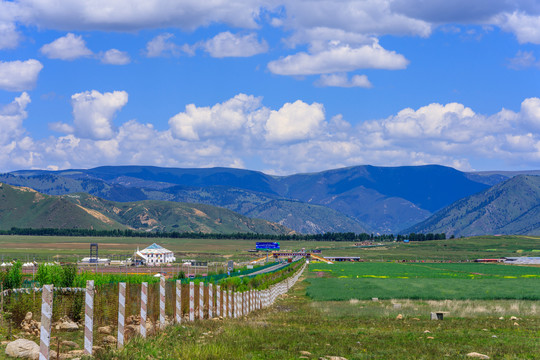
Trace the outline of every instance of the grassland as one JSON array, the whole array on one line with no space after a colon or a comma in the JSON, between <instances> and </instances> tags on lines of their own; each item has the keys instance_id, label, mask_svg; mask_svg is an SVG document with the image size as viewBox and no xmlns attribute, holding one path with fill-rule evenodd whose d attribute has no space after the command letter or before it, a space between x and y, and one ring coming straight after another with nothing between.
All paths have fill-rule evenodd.
<instances>
[{"instance_id":1,"label":"grassland","mask_svg":"<svg viewBox=\"0 0 540 360\"><path fill-rule=\"evenodd\" d=\"M307 295L315 300L322 301L378 298L383 299L421 299L425 300L468 299L507 299L540 300L540 268L534 267L469 263L338 263L333 265L321 264L311 264L309 268Z\"/></svg>"},{"instance_id":2,"label":"grassland","mask_svg":"<svg viewBox=\"0 0 540 360\"><path fill-rule=\"evenodd\" d=\"M120 351L111 350L100 355L100 359L136 360L142 359L297 359L303 356L313 359L329 355L342 356L350 360L358 359L465 359L468 352L477 352L489 355L493 359L538 359L538 337L540 330L540 318L537 307L532 308L533 302L507 301L473 302L451 302L469 310L458 317L451 316L442 321L429 321L429 311L440 304L417 301L406 302L400 310L394 309L390 301L314 302L305 296L306 283L299 283L270 309L258 311L244 319L198 322L170 328L147 342L137 338ZM486 306L496 307L498 311L486 312ZM403 313L404 320L395 320L399 312ZM520 320L510 320L511 315L517 316ZM498 320L501 315L505 320Z\"/></svg>"},{"instance_id":3,"label":"grassland","mask_svg":"<svg viewBox=\"0 0 540 360\"><path fill-rule=\"evenodd\" d=\"M0 255L8 259L16 258L25 260L35 258L49 260L55 258L64 261L72 261L88 255L90 243L99 243L100 254L106 255L119 254L132 254L137 247L142 248L156 242L175 252L178 258L186 258L195 257L199 259L214 261L223 261L229 259L247 260L258 255L248 254L245 250L254 248L255 241L239 239L191 239L116 237L72 237L50 236L0 236ZM521 236L487 236L441 241L414 242L409 244L397 243L386 243L378 247L358 248L351 242L284 241L280 241L282 249L293 250L308 249L321 249L324 256L339 255L358 256L366 260L441 260L459 261L480 258L493 258L507 256L540 256L540 238Z\"/></svg>"}]
</instances>

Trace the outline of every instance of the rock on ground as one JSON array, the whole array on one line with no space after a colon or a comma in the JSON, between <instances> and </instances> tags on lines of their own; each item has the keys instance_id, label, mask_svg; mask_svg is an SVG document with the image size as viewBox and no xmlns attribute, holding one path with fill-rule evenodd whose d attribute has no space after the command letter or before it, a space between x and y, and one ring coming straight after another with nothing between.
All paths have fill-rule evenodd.
<instances>
[{"instance_id":1,"label":"rock on ground","mask_svg":"<svg viewBox=\"0 0 540 360\"><path fill-rule=\"evenodd\" d=\"M5 352L7 356L18 358L35 359L39 359L39 345L34 342L30 340L22 339L18 339L7 344Z\"/></svg>"},{"instance_id":2,"label":"rock on ground","mask_svg":"<svg viewBox=\"0 0 540 360\"><path fill-rule=\"evenodd\" d=\"M471 357L481 359L490 359L490 357L488 355L482 354L475 352L471 352L466 355L467 357Z\"/></svg>"},{"instance_id":3,"label":"rock on ground","mask_svg":"<svg viewBox=\"0 0 540 360\"><path fill-rule=\"evenodd\" d=\"M111 335L112 334L112 330L111 326L107 325L108 326L98 327L98 333L107 335Z\"/></svg>"}]
</instances>

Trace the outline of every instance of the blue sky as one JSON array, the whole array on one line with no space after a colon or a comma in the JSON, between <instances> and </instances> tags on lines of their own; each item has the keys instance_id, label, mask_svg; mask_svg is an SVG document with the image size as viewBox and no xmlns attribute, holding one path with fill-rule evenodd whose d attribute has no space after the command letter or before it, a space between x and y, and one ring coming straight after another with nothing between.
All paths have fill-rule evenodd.
<instances>
[{"instance_id":1,"label":"blue sky","mask_svg":"<svg viewBox=\"0 0 540 360\"><path fill-rule=\"evenodd\" d=\"M187 167L230 166L281 174L316 171L337 167L367 164L383 166L441 164L464 170L540 169L540 4L534 0L428 0L344 0L340 1L238 0L203 2L192 0L108 0L0 0L0 171L35 168L58 169L130 164Z\"/></svg>"}]
</instances>

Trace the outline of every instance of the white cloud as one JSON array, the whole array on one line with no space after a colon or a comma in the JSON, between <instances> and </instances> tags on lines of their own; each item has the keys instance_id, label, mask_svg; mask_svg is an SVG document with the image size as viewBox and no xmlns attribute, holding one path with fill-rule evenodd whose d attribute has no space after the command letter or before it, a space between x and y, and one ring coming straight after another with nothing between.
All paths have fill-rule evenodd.
<instances>
[{"instance_id":1,"label":"white cloud","mask_svg":"<svg viewBox=\"0 0 540 360\"><path fill-rule=\"evenodd\" d=\"M11 49L17 47L21 37L19 33L17 32L15 24L11 22L0 21L0 50L7 49Z\"/></svg>"},{"instance_id":2,"label":"white cloud","mask_svg":"<svg viewBox=\"0 0 540 360\"><path fill-rule=\"evenodd\" d=\"M74 94L71 99L73 110L74 124L75 134L80 137L96 140L108 140L114 137L115 133L112 122L114 115L128 102L128 94L124 91L107 92L102 94L95 90Z\"/></svg>"},{"instance_id":3,"label":"white cloud","mask_svg":"<svg viewBox=\"0 0 540 360\"><path fill-rule=\"evenodd\" d=\"M324 109L322 104L314 103L310 105L300 100L298 100L293 103L285 103L282 108L277 111L273 110L270 114L265 126L266 132L266 139L271 142L284 143L293 142L310 139L316 137L320 132L325 118Z\"/></svg>"},{"instance_id":4,"label":"white cloud","mask_svg":"<svg viewBox=\"0 0 540 360\"><path fill-rule=\"evenodd\" d=\"M24 167L53 168L86 167L121 164L149 164L184 167L231 166L256 168L277 174L314 171L345 166L368 164L390 166L427 164L434 163L456 167L462 170L485 169L484 165L532 168L540 166L540 98L524 99L518 112L504 109L494 114L480 114L460 103L430 104L415 109L407 108L383 119L373 120L354 126L337 114L327 121L323 105L298 100L273 108L264 106L261 98L240 94L221 103L202 108L192 104L169 120L170 129L158 130L152 125L130 120L113 129L112 118L127 101L127 94L121 92L101 94L91 91L74 95L74 126L60 123L50 124L51 127L68 135L34 140L26 135L22 124L30 98L24 93L12 103L0 109L0 125L6 132L0 132L0 167L14 169Z\"/></svg>"},{"instance_id":5,"label":"white cloud","mask_svg":"<svg viewBox=\"0 0 540 360\"><path fill-rule=\"evenodd\" d=\"M149 57L172 56L179 56L179 48L172 40L174 37L174 35L170 33L163 33L155 37L146 44L146 56Z\"/></svg>"},{"instance_id":6,"label":"white cloud","mask_svg":"<svg viewBox=\"0 0 540 360\"><path fill-rule=\"evenodd\" d=\"M34 59L23 61L0 62L0 89L11 91L18 91L29 90L35 87L38 76L43 66L40 62Z\"/></svg>"},{"instance_id":7,"label":"white cloud","mask_svg":"<svg viewBox=\"0 0 540 360\"><path fill-rule=\"evenodd\" d=\"M10 104L0 107L0 145L6 145L17 139L24 131L22 127L23 120L27 117L26 107L31 101L30 96L24 91L20 96L15 98Z\"/></svg>"},{"instance_id":8,"label":"white cloud","mask_svg":"<svg viewBox=\"0 0 540 360\"><path fill-rule=\"evenodd\" d=\"M70 60L74 60L83 57L88 57L93 55L92 51L86 47L86 43L83 38L72 33L69 33L65 36L57 39L50 43L43 46L40 50L44 55L51 59Z\"/></svg>"},{"instance_id":9,"label":"white cloud","mask_svg":"<svg viewBox=\"0 0 540 360\"><path fill-rule=\"evenodd\" d=\"M377 69L386 69L393 70L406 68L409 62L404 56L393 51L389 51L381 47L376 40L370 45L364 45L356 48L348 45L339 43L333 44L326 50L312 54L301 52L269 63L268 67L271 72L281 75L309 75L353 71L359 69L364 69L368 68Z\"/></svg>"},{"instance_id":10,"label":"white cloud","mask_svg":"<svg viewBox=\"0 0 540 360\"><path fill-rule=\"evenodd\" d=\"M538 61L532 51L523 51L519 50L514 58L509 59L509 63L508 66L513 69L518 70L524 69L532 67L536 67L540 68L540 61Z\"/></svg>"},{"instance_id":11,"label":"white cloud","mask_svg":"<svg viewBox=\"0 0 540 360\"><path fill-rule=\"evenodd\" d=\"M114 1L100 0L18 0L16 6L18 13L18 18L23 24L58 30L92 30L115 31L133 31L151 28L178 28L190 30L216 23L224 23L235 27L250 28L256 28L261 6L267 1L248 0L221 0L209 1L187 0L118 0Z\"/></svg>"},{"instance_id":12,"label":"white cloud","mask_svg":"<svg viewBox=\"0 0 540 360\"><path fill-rule=\"evenodd\" d=\"M218 58L229 57L248 57L267 52L268 50L268 43L264 40L259 42L255 33L245 34L247 35L233 34L228 31L219 34L202 44L203 49L210 54L210 56Z\"/></svg>"},{"instance_id":13,"label":"white cloud","mask_svg":"<svg viewBox=\"0 0 540 360\"><path fill-rule=\"evenodd\" d=\"M282 20L285 28L292 29L308 29L320 27L342 30L346 32L377 36L390 34L399 35L411 35L428 36L431 32L431 25L423 20L418 20L391 10L392 0L366 0L362 1L354 0L333 1L329 0L306 0L302 1L290 0L285 2L286 18ZM336 38L332 40L344 40Z\"/></svg>"},{"instance_id":14,"label":"white cloud","mask_svg":"<svg viewBox=\"0 0 540 360\"><path fill-rule=\"evenodd\" d=\"M115 49L111 49L100 55L102 56L101 57L101 62L105 64L118 65L125 65L130 63L131 61L129 54L126 52Z\"/></svg>"},{"instance_id":15,"label":"white cloud","mask_svg":"<svg viewBox=\"0 0 540 360\"><path fill-rule=\"evenodd\" d=\"M520 43L527 43L540 44L540 15L530 15L526 13L515 11L517 12L502 14L496 17L495 23L501 27L504 30L514 33Z\"/></svg>"},{"instance_id":16,"label":"white cloud","mask_svg":"<svg viewBox=\"0 0 540 360\"><path fill-rule=\"evenodd\" d=\"M257 128L255 122L258 117L258 113L265 110L261 108L261 98L250 96L244 94L240 94L223 103L217 104L211 107L198 107L194 104L190 104L186 106L185 111L177 114L169 120L169 125L174 136L179 139L194 141L218 137L228 136L232 136L241 130L246 131Z\"/></svg>"},{"instance_id":17,"label":"white cloud","mask_svg":"<svg viewBox=\"0 0 540 360\"><path fill-rule=\"evenodd\" d=\"M521 110L522 120L525 125L527 130L533 131L537 133L540 131L540 98L528 98L522 102Z\"/></svg>"},{"instance_id":18,"label":"white cloud","mask_svg":"<svg viewBox=\"0 0 540 360\"><path fill-rule=\"evenodd\" d=\"M336 74L323 74L314 84L321 87L346 87L344 88L357 87L369 88L373 87L366 75L355 75L350 79L348 79L347 74L340 73Z\"/></svg>"},{"instance_id":19,"label":"white cloud","mask_svg":"<svg viewBox=\"0 0 540 360\"><path fill-rule=\"evenodd\" d=\"M70 134L74 132L75 131L74 127L68 124L60 122L56 122L52 123L49 123L48 126L50 130L61 133Z\"/></svg>"}]
</instances>

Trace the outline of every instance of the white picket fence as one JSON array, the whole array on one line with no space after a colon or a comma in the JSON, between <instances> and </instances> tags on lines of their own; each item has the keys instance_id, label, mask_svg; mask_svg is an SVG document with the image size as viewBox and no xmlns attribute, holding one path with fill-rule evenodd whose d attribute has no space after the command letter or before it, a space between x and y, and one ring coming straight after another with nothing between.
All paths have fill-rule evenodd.
<instances>
[{"instance_id":1,"label":"white picket fence","mask_svg":"<svg viewBox=\"0 0 540 360\"><path fill-rule=\"evenodd\" d=\"M279 296L286 293L298 280L308 264L304 264L294 275L264 290L251 290L243 292L236 292L229 290L222 290L217 285L214 292L212 284L208 284L208 294L209 306L206 319L203 309L204 305L204 283L199 283L199 313L195 313L195 283L189 282L189 321L195 321L195 314L198 320L211 319L213 315L232 318L238 318L249 315L250 312L271 306ZM49 360L53 301L53 285L45 285L42 289L42 296L40 360ZM92 355L93 350L94 300L94 282L89 279L85 290L85 311L84 350L85 354ZM122 347L125 342L126 283L119 283L119 296L117 346ZM148 296L148 283L141 283L140 326L140 336L146 337L146 330L145 325L147 316ZM162 278L159 291L160 319L159 330L163 330L167 324L165 318L165 308L167 301L165 294L165 282ZM174 319L178 325L182 320L181 307L182 291L180 280L177 279L174 303L175 314Z\"/></svg>"}]
</instances>

